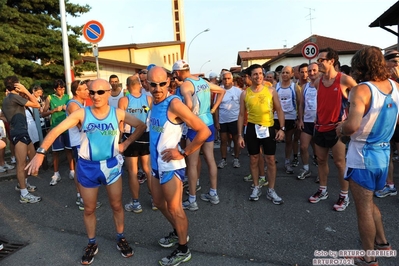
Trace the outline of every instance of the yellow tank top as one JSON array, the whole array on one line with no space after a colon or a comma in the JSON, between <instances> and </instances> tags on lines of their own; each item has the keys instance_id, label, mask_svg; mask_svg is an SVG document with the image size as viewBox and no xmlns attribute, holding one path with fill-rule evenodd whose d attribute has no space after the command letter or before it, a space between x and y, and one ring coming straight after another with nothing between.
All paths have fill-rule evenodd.
<instances>
[{"instance_id":1,"label":"yellow tank top","mask_svg":"<svg viewBox=\"0 0 399 266\"><path fill-rule=\"evenodd\" d=\"M274 125L273 114L273 99L268 86L264 86L260 92L253 92L249 86L246 90L246 95L244 100L248 114L248 122L268 127L272 127Z\"/></svg>"}]
</instances>

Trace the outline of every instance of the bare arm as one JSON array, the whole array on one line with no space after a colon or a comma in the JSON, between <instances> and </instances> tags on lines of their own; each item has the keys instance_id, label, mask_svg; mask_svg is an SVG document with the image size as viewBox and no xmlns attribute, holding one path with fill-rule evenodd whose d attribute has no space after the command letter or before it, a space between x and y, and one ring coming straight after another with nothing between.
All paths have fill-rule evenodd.
<instances>
[{"instance_id":1,"label":"bare arm","mask_svg":"<svg viewBox=\"0 0 399 266\"><path fill-rule=\"evenodd\" d=\"M14 85L16 88L16 90L17 92L25 94L28 98L29 99L26 103L25 106L28 107L36 108L40 108L40 104L37 100L25 87L25 86L19 83L15 83Z\"/></svg>"},{"instance_id":2,"label":"bare arm","mask_svg":"<svg viewBox=\"0 0 399 266\"><path fill-rule=\"evenodd\" d=\"M243 91L240 96L240 109L237 123L238 131L238 141L241 148L244 148L245 146L245 142L243 136L243 131L242 133L243 128L244 118L246 111L245 103L246 91Z\"/></svg>"},{"instance_id":3,"label":"bare arm","mask_svg":"<svg viewBox=\"0 0 399 266\"><path fill-rule=\"evenodd\" d=\"M273 99L273 105L274 109L276 112L278 117L279 123L281 127L285 126L285 117L284 112L282 109L278 95L276 90L270 90L272 89L268 90L272 93ZM276 140L283 140L285 137L285 132L281 130L278 130L276 134Z\"/></svg>"},{"instance_id":4,"label":"bare arm","mask_svg":"<svg viewBox=\"0 0 399 266\"><path fill-rule=\"evenodd\" d=\"M146 126L142 121L126 112L120 109L116 109L117 113L118 120L123 123L123 122L135 128L135 131L130 135L128 139L127 139L123 142L119 144L119 151L121 152L125 151L127 147L142 135L146 129Z\"/></svg>"},{"instance_id":5,"label":"bare arm","mask_svg":"<svg viewBox=\"0 0 399 266\"><path fill-rule=\"evenodd\" d=\"M210 86L210 88L211 92L217 94L215 103L214 104L211 110L211 113L214 113L215 111L219 106L226 92L224 89L219 86L216 85L212 83L207 82Z\"/></svg>"},{"instance_id":6,"label":"bare arm","mask_svg":"<svg viewBox=\"0 0 399 266\"><path fill-rule=\"evenodd\" d=\"M371 99L371 94L369 89L367 85L361 84L363 85L356 86L351 90L350 95L350 106L349 110L348 119L341 123L337 126L336 131L338 137L345 136L350 136L359 129L362 119L366 109L367 109Z\"/></svg>"},{"instance_id":7,"label":"bare arm","mask_svg":"<svg viewBox=\"0 0 399 266\"><path fill-rule=\"evenodd\" d=\"M185 81L180 87L181 93L184 99L184 102L187 107L192 111L193 109L193 105L192 96L194 92L194 88L190 81Z\"/></svg>"}]
</instances>

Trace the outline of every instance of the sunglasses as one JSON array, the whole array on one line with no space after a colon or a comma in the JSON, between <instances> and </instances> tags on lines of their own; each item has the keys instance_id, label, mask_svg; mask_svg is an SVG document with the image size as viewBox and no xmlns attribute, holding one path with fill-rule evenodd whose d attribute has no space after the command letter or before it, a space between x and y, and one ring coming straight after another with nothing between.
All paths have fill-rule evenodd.
<instances>
[{"instance_id":1,"label":"sunglasses","mask_svg":"<svg viewBox=\"0 0 399 266\"><path fill-rule=\"evenodd\" d=\"M97 93L99 95L101 95L106 94L104 93L111 90L99 90L95 91L93 90L89 90L89 94L92 96L93 96Z\"/></svg>"},{"instance_id":2,"label":"sunglasses","mask_svg":"<svg viewBox=\"0 0 399 266\"><path fill-rule=\"evenodd\" d=\"M147 80L147 81L151 87L155 87L154 88L158 86L160 87L164 87L167 83L167 81L157 83L155 82L151 82Z\"/></svg>"},{"instance_id":3,"label":"sunglasses","mask_svg":"<svg viewBox=\"0 0 399 266\"><path fill-rule=\"evenodd\" d=\"M329 59L325 58L318 58L317 61L317 63L321 63Z\"/></svg>"},{"instance_id":4,"label":"sunglasses","mask_svg":"<svg viewBox=\"0 0 399 266\"><path fill-rule=\"evenodd\" d=\"M86 84L88 84L86 83L90 81L90 79L86 79L88 80L82 80L79 82L79 86Z\"/></svg>"}]
</instances>

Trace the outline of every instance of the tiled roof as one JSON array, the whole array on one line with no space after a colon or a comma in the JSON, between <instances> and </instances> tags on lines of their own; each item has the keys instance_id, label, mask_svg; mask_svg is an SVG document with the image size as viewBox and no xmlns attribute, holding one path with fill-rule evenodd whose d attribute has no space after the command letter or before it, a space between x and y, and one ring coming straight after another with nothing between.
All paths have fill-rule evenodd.
<instances>
[{"instance_id":1,"label":"tiled roof","mask_svg":"<svg viewBox=\"0 0 399 266\"><path fill-rule=\"evenodd\" d=\"M237 65L241 65L241 61L246 61L256 59L268 59L273 58L283 53L289 49L269 49L267 50L257 50L239 51L238 54L237 61Z\"/></svg>"},{"instance_id":2,"label":"tiled roof","mask_svg":"<svg viewBox=\"0 0 399 266\"><path fill-rule=\"evenodd\" d=\"M140 49L147 48L160 47L164 46L177 45L184 45L184 42L178 41L171 41L167 42L160 42L142 43L138 43L140 44L134 43L123 45L107 46L101 47L100 45L99 49L100 51L103 50L103 51L108 50L127 49L128 48Z\"/></svg>"},{"instance_id":3,"label":"tiled roof","mask_svg":"<svg viewBox=\"0 0 399 266\"><path fill-rule=\"evenodd\" d=\"M283 58L290 57L295 57L302 56L302 48L306 43L311 42L316 43L320 51L321 50L330 47L335 50L340 54L352 54L359 50L368 45L345 41L332 38L318 35L311 35L311 36L302 41L288 50L284 53L266 62L264 66L268 65Z\"/></svg>"}]
</instances>

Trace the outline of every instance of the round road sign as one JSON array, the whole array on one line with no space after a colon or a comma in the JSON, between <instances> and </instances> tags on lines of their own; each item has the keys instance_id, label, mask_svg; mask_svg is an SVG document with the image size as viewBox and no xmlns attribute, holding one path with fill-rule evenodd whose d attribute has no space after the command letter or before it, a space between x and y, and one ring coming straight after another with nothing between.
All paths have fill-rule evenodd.
<instances>
[{"instance_id":1,"label":"round road sign","mask_svg":"<svg viewBox=\"0 0 399 266\"><path fill-rule=\"evenodd\" d=\"M309 59L309 60L314 58L318 55L319 51L319 50L318 46L315 43L309 42L305 44L302 49L302 54L304 58Z\"/></svg>"},{"instance_id":2,"label":"round road sign","mask_svg":"<svg viewBox=\"0 0 399 266\"><path fill-rule=\"evenodd\" d=\"M83 34L86 40L91 43L97 43L101 41L103 39L104 35L104 29L101 23L97 21L93 20L91 20L84 25L83 30Z\"/></svg>"}]
</instances>

